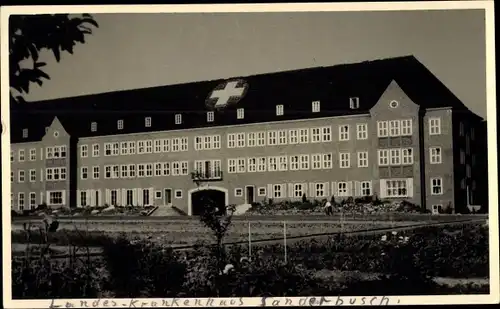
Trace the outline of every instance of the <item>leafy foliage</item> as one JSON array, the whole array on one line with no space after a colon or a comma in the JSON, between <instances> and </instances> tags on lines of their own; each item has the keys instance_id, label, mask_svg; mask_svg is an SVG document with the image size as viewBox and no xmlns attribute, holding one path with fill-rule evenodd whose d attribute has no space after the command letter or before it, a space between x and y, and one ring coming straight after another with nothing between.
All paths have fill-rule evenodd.
<instances>
[{"instance_id":1,"label":"leafy foliage","mask_svg":"<svg viewBox=\"0 0 500 309\"><path fill-rule=\"evenodd\" d=\"M9 23L9 52L10 74L11 102L24 102L22 95L29 93L29 89L31 83L35 83L41 86L44 79L50 79L49 75L41 69L47 64L39 61L40 51L47 50L51 51L58 62L61 60L61 53L66 52L72 54L77 43L85 44L85 36L93 33L91 27L98 27L98 25L91 15L85 14L75 17L70 17L69 14L41 14L37 15L11 15ZM20 95L16 96L12 95L12 90L17 91Z\"/></svg>"}]
</instances>

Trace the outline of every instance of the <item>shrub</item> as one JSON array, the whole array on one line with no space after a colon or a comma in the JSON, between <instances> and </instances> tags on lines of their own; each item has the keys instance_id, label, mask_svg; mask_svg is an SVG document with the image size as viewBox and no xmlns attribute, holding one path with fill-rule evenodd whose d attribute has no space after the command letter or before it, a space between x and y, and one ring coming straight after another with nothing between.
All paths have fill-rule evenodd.
<instances>
[{"instance_id":1,"label":"shrub","mask_svg":"<svg viewBox=\"0 0 500 309\"><path fill-rule=\"evenodd\" d=\"M116 297L174 297L181 291L186 275L187 265L181 261L178 255L170 248L164 248L150 242L142 241L135 243L130 242L124 235L109 241L103 248L103 253L110 276L110 289L114 292Z\"/></svg>"}]
</instances>

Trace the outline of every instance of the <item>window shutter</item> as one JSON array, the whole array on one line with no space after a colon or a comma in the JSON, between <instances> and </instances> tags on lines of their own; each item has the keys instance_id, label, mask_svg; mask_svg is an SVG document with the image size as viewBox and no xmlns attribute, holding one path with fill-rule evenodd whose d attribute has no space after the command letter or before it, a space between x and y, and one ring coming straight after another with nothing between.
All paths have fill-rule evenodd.
<instances>
[{"instance_id":1,"label":"window shutter","mask_svg":"<svg viewBox=\"0 0 500 309\"><path fill-rule=\"evenodd\" d=\"M293 184L292 183L288 183L288 194L289 198L293 198L294 196Z\"/></svg>"},{"instance_id":2,"label":"window shutter","mask_svg":"<svg viewBox=\"0 0 500 309\"><path fill-rule=\"evenodd\" d=\"M90 195L89 199L90 199L88 203L89 206L96 206L95 203L95 190L90 190Z\"/></svg>"},{"instance_id":3,"label":"window shutter","mask_svg":"<svg viewBox=\"0 0 500 309\"><path fill-rule=\"evenodd\" d=\"M304 192L309 199L310 195L309 197L308 187L308 184L306 183L304 183L302 184Z\"/></svg>"},{"instance_id":4,"label":"window shutter","mask_svg":"<svg viewBox=\"0 0 500 309\"><path fill-rule=\"evenodd\" d=\"M137 194L138 189L137 188L133 188L132 191L132 196L133 206L138 206L138 200L137 196L138 192Z\"/></svg>"},{"instance_id":5,"label":"window shutter","mask_svg":"<svg viewBox=\"0 0 500 309\"><path fill-rule=\"evenodd\" d=\"M40 204L43 204L44 202L44 195L43 191L40 191Z\"/></svg>"},{"instance_id":6,"label":"window shutter","mask_svg":"<svg viewBox=\"0 0 500 309\"><path fill-rule=\"evenodd\" d=\"M332 190L331 195L335 196L336 198L338 195L338 189L337 182L332 182Z\"/></svg>"},{"instance_id":7,"label":"window shutter","mask_svg":"<svg viewBox=\"0 0 500 309\"><path fill-rule=\"evenodd\" d=\"M323 184L325 185L324 186L325 196L328 197L330 196L329 190L329 186L330 187L328 182Z\"/></svg>"},{"instance_id":8,"label":"window shutter","mask_svg":"<svg viewBox=\"0 0 500 309\"><path fill-rule=\"evenodd\" d=\"M267 187L267 196L268 198L272 198L273 196L272 188L272 184L268 184Z\"/></svg>"},{"instance_id":9,"label":"window shutter","mask_svg":"<svg viewBox=\"0 0 500 309\"><path fill-rule=\"evenodd\" d=\"M282 190L282 198L285 199L286 199L287 195L287 188L286 184L282 184L281 186Z\"/></svg>"},{"instance_id":10,"label":"window shutter","mask_svg":"<svg viewBox=\"0 0 500 309\"><path fill-rule=\"evenodd\" d=\"M138 206L144 206L143 194L142 189L143 188L139 188L138 190L137 188L138 194Z\"/></svg>"},{"instance_id":11,"label":"window shutter","mask_svg":"<svg viewBox=\"0 0 500 309\"><path fill-rule=\"evenodd\" d=\"M380 189L379 196L380 198L384 198L388 197L386 195L386 184L385 180L380 179L382 180L379 181L380 185Z\"/></svg>"},{"instance_id":12,"label":"window shutter","mask_svg":"<svg viewBox=\"0 0 500 309\"><path fill-rule=\"evenodd\" d=\"M89 206L92 200L91 199L91 195L93 190L89 190L91 189L85 191L87 192L86 195L86 206Z\"/></svg>"},{"instance_id":13,"label":"window shutter","mask_svg":"<svg viewBox=\"0 0 500 309\"><path fill-rule=\"evenodd\" d=\"M126 193L125 189L121 188L123 189L117 189L119 190L120 200L120 205L122 206L126 206Z\"/></svg>"},{"instance_id":14,"label":"window shutter","mask_svg":"<svg viewBox=\"0 0 500 309\"><path fill-rule=\"evenodd\" d=\"M361 188L361 182L357 181L355 181L354 196L357 197L362 195Z\"/></svg>"},{"instance_id":15,"label":"window shutter","mask_svg":"<svg viewBox=\"0 0 500 309\"><path fill-rule=\"evenodd\" d=\"M314 191L316 191L314 187L315 185L315 183L309 183L309 194L311 198L315 198L316 196L316 192Z\"/></svg>"},{"instance_id":16,"label":"window shutter","mask_svg":"<svg viewBox=\"0 0 500 309\"><path fill-rule=\"evenodd\" d=\"M349 197L353 196L353 182L351 181L347 181L347 196Z\"/></svg>"},{"instance_id":17,"label":"window shutter","mask_svg":"<svg viewBox=\"0 0 500 309\"><path fill-rule=\"evenodd\" d=\"M413 197L413 178L409 178L407 179L408 191L408 197Z\"/></svg>"},{"instance_id":18,"label":"window shutter","mask_svg":"<svg viewBox=\"0 0 500 309\"><path fill-rule=\"evenodd\" d=\"M155 203L154 188L149 188L149 205L154 205Z\"/></svg>"},{"instance_id":19,"label":"window shutter","mask_svg":"<svg viewBox=\"0 0 500 309\"><path fill-rule=\"evenodd\" d=\"M82 206L81 203L81 191L79 190L77 190L77 196L76 194L77 203L77 207L81 207Z\"/></svg>"}]
</instances>

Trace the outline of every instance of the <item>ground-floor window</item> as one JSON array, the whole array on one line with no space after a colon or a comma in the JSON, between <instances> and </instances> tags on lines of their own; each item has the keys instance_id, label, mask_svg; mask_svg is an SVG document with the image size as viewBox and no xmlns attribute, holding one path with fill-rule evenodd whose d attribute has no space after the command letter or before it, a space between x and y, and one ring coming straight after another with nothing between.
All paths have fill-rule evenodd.
<instances>
[{"instance_id":1,"label":"ground-floor window","mask_svg":"<svg viewBox=\"0 0 500 309\"><path fill-rule=\"evenodd\" d=\"M258 190L258 195L261 196L266 196L267 192L265 191L267 191L265 187L260 187Z\"/></svg>"},{"instance_id":2,"label":"ground-floor window","mask_svg":"<svg viewBox=\"0 0 500 309\"><path fill-rule=\"evenodd\" d=\"M63 191L50 191L49 194L49 205L63 205L64 200L63 195Z\"/></svg>"},{"instance_id":3,"label":"ground-floor window","mask_svg":"<svg viewBox=\"0 0 500 309\"><path fill-rule=\"evenodd\" d=\"M85 191L81 191L80 194L80 205L83 207L87 206L87 192Z\"/></svg>"},{"instance_id":4,"label":"ground-floor window","mask_svg":"<svg viewBox=\"0 0 500 309\"><path fill-rule=\"evenodd\" d=\"M157 199L161 199L162 197L162 192L160 190L156 190L158 191L155 191L155 198Z\"/></svg>"},{"instance_id":5,"label":"ground-floor window","mask_svg":"<svg viewBox=\"0 0 500 309\"><path fill-rule=\"evenodd\" d=\"M326 192L325 191L326 185L323 183L316 183L315 186L315 196L318 197L324 197L326 196Z\"/></svg>"},{"instance_id":6,"label":"ground-floor window","mask_svg":"<svg viewBox=\"0 0 500 309\"><path fill-rule=\"evenodd\" d=\"M407 180L403 179L399 180L385 180L386 190L386 196L389 197L407 197L408 195L408 184Z\"/></svg>"},{"instance_id":7,"label":"ground-floor window","mask_svg":"<svg viewBox=\"0 0 500 309\"><path fill-rule=\"evenodd\" d=\"M117 206L118 200L118 194L117 190L111 190L111 205L115 206L116 204Z\"/></svg>"},{"instance_id":8,"label":"ground-floor window","mask_svg":"<svg viewBox=\"0 0 500 309\"><path fill-rule=\"evenodd\" d=\"M305 192L304 184L294 184L293 191L293 197L298 198L302 197Z\"/></svg>"},{"instance_id":9,"label":"ground-floor window","mask_svg":"<svg viewBox=\"0 0 500 309\"><path fill-rule=\"evenodd\" d=\"M130 189L126 191L126 203L127 207L129 205L133 205L133 190L130 190Z\"/></svg>"},{"instance_id":10,"label":"ground-floor window","mask_svg":"<svg viewBox=\"0 0 500 309\"><path fill-rule=\"evenodd\" d=\"M176 190L175 193L175 197L178 198L182 198L182 190Z\"/></svg>"},{"instance_id":11,"label":"ground-floor window","mask_svg":"<svg viewBox=\"0 0 500 309\"><path fill-rule=\"evenodd\" d=\"M436 204L438 205L432 205L432 213L434 214L438 214L442 212L442 205L440 204Z\"/></svg>"},{"instance_id":12,"label":"ground-floor window","mask_svg":"<svg viewBox=\"0 0 500 309\"><path fill-rule=\"evenodd\" d=\"M361 182L361 195L364 196L370 196L372 194L371 191L371 181L365 181Z\"/></svg>"},{"instance_id":13,"label":"ground-floor window","mask_svg":"<svg viewBox=\"0 0 500 309\"><path fill-rule=\"evenodd\" d=\"M339 182L338 185L338 196L348 196L348 193L347 182Z\"/></svg>"},{"instance_id":14,"label":"ground-floor window","mask_svg":"<svg viewBox=\"0 0 500 309\"><path fill-rule=\"evenodd\" d=\"M18 207L20 211L24 210L25 202L25 194L23 193L18 193Z\"/></svg>"},{"instance_id":15,"label":"ground-floor window","mask_svg":"<svg viewBox=\"0 0 500 309\"><path fill-rule=\"evenodd\" d=\"M36 193L32 192L30 194L30 209L32 209L36 208Z\"/></svg>"},{"instance_id":16,"label":"ground-floor window","mask_svg":"<svg viewBox=\"0 0 500 309\"><path fill-rule=\"evenodd\" d=\"M282 184L277 184L273 185L273 197L276 198L283 198L284 196L284 185Z\"/></svg>"},{"instance_id":17,"label":"ground-floor window","mask_svg":"<svg viewBox=\"0 0 500 309\"><path fill-rule=\"evenodd\" d=\"M442 186L442 179L440 178L431 178L431 191L432 195L440 195L443 193Z\"/></svg>"},{"instance_id":18,"label":"ground-floor window","mask_svg":"<svg viewBox=\"0 0 500 309\"><path fill-rule=\"evenodd\" d=\"M236 188L235 191L235 196L238 197L239 197L243 196L243 189L239 188Z\"/></svg>"}]
</instances>

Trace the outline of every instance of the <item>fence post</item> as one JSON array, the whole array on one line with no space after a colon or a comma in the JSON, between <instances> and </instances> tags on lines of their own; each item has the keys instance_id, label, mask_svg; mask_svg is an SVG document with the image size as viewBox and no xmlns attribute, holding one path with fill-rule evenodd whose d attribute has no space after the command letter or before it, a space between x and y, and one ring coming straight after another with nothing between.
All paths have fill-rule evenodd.
<instances>
[{"instance_id":1,"label":"fence post","mask_svg":"<svg viewBox=\"0 0 500 309\"><path fill-rule=\"evenodd\" d=\"M287 247L286 230L286 221L283 222L284 231L283 229L284 233L284 256L285 264L287 264Z\"/></svg>"},{"instance_id":2,"label":"fence post","mask_svg":"<svg viewBox=\"0 0 500 309\"><path fill-rule=\"evenodd\" d=\"M249 254L249 260L251 260L252 251L251 250L251 223L252 222L248 221L248 238Z\"/></svg>"}]
</instances>

